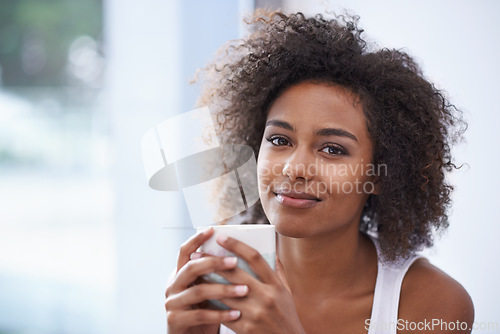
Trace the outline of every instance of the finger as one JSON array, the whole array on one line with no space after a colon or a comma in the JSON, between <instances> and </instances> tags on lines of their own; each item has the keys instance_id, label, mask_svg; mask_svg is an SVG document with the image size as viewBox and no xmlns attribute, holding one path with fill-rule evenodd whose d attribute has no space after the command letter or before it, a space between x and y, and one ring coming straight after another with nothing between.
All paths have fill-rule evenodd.
<instances>
[{"instance_id":1,"label":"finger","mask_svg":"<svg viewBox=\"0 0 500 334\"><path fill-rule=\"evenodd\" d=\"M254 288L262 282L258 278L253 275L240 267L237 267L231 270L225 270L217 271L214 273L225 279L232 284L239 285L246 285Z\"/></svg>"},{"instance_id":2,"label":"finger","mask_svg":"<svg viewBox=\"0 0 500 334\"><path fill-rule=\"evenodd\" d=\"M286 289L291 293L291 290L286 279L286 276L284 268L281 262L278 257L277 255L276 257L276 273L279 278Z\"/></svg>"},{"instance_id":3,"label":"finger","mask_svg":"<svg viewBox=\"0 0 500 334\"><path fill-rule=\"evenodd\" d=\"M189 286L200 276L217 271L232 269L236 267L237 263L237 257L217 257L213 256L211 257L206 257L188 261L178 272L174 281L169 287L167 291L167 295L174 294L186 289Z\"/></svg>"},{"instance_id":4,"label":"finger","mask_svg":"<svg viewBox=\"0 0 500 334\"><path fill-rule=\"evenodd\" d=\"M255 308L252 306L256 306L249 303L251 301L248 299L252 297L247 297L245 298L221 298L217 299L219 302L227 306L228 308L233 309L242 310L246 315L246 310L250 310L251 313ZM255 301L251 302L255 304Z\"/></svg>"},{"instance_id":5,"label":"finger","mask_svg":"<svg viewBox=\"0 0 500 334\"><path fill-rule=\"evenodd\" d=\"M165 304L167 311L172 310L185 309L189 308L206 300L213 299L236 298L245 297L249 291L248 286L244 285L214 284L199 284L191 287L177 294L169 296Z\"/></svg>"},{"instance_id":6,"label":"finger","mask_svg":"<svg viewBox=\"0 0 500 334\"><path fill-rule=\"evenodd\" d=\"M200 258L209 256L213 256L213 255L203 252L195 252L190 255L190 259L193 260ZM211 281L206 279L206 276L200 276L192 283L196 285L199 284L210 283L214 283Z\"/></svg>"},{"instance_id":7,"label":"finger","mask_svg":"<svg viewBox=\"0 0 500 334\"><path fill-rule=\"evenodd\" d=\"M260 253L251 247L233 238L221 235L217 238L217 242L223 247L229 251L233 253L242 259L246 261L254 273L258 276L260 280L266 283L278 283L278 279L272 269Z\"/></svg>"},{"instance_id":8,"label":"finger","mask_svg":"<svg viewBox=\"0 0 500 334\"><path fill-rule=\"evenodd\" d=\"M202 252L196 251L198 252L194 252L190 254L190 260L192 260L204 257L213 256L215 256L204 252Z\"/></svg>"},{"instance_id":9,"label":"finger","mask_svg":"<svg viewBox=\"0 0 500 334\"><path fill-rule=\"evenodd\" d=\"M212 228L210 228L189 238L186 242L181 245L177 263L177 271L179 271L189 260L192 253L196 252L197 249L212 236L214 232Z\"/></svg>"},{"instance_id":10,"label":"finger","mask_svg":"<svg viewBox=\"0 0 500 334\"><path fill-rule=\"evenodd\" d=\"M169 329L175 328L180 330L201 325L216 324L237 320L240 316L241 312L237 310L220 311L216 310L198 309L193 310L183 311L173 311L167 312L167 322Z\"/></svg>"}]
</instances>

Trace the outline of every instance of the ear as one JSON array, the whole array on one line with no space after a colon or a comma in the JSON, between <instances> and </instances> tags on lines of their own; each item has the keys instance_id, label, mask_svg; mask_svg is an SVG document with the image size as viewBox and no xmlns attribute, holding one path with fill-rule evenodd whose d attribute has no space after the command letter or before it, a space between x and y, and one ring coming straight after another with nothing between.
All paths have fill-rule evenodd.
<instances>
[{"instance_id":1,"label":"ear","mask_svg":"<svg viewBox=\"0 0 500 334\"><path fill-rule=\"evenodd\" d=\"M372 180L370 181L373 185L373 192L372 190L371 194L378 195L380 191L381 181L379 176L374 176Z\"/></svg>"}]
</instances>

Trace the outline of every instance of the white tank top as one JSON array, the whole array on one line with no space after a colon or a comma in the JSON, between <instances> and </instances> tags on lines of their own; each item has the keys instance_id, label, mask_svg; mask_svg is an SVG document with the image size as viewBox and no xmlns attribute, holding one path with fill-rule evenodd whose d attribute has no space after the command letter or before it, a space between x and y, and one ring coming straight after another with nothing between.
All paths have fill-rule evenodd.
<instances>
[{"instance_id":1,"label":"white tank top","mask_svg":"<svg viewBox=\"0 0 500 334\"><path fill-rule=\"evenodd\" d=\"M405 260L402 260L396 263L384 263L378 260L378 268L371 315L370 322L365 324L369 334L397 334L397 329L398 313L401 288L404 276L412 264L418 259L422 257L421 255L414 255ZM235 332L221 324L220 330L219 334L235 334ZM377 240L372 238L377 250L377 253L380 254L380 252Z\"/></svg>"},{"instance_id":2,"label":"white tank top","mask_svg":"<svg viewBox=\"0 0 500 334\"><path fill-rule=\"evenodd\" d=\"M368 334L397 334L397 329L398 313L400 297L400 293L403 280L406 273L412 264L418 259L423 256L416 254L405 260L404 259L396 263L383 263L378 260L378 268L371 315L370 319L370 323L365 325L369 326ZM377 252L379 252L378 243L374 241L377 248Z\"/></svg>"}]
</instances>

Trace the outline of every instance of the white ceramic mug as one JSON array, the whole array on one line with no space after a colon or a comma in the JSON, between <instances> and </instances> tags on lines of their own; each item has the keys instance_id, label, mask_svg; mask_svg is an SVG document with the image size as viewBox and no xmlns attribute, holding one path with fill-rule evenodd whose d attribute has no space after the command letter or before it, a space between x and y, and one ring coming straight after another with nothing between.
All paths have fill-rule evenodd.
<instances>
[{"instance_id":1,"label":"white ceramic mug","mask_svg":"<svg viewBox=\"0 0 500 334\"><path fill-rule=\"evenodd\" d=\"M218 244L216 240L218 236L222 235L236 239L246 244L259 252L273 270L275 269L276 249L276 242L275 229L273 225L263 224L244 224L240 225L218 225L198 228L198 233L209 228L214 228L214 235L200 247L199 251L215 256L234 256L236 255L228 251ZM230 284L229 282L217 274L212 273L204 276L205 279L210 282L224 284ZM251 270L246 262L239 258L238 261L238 266L255 277L257 277ZM228 307L216 300L210 300L217 308L228 309Z\"/></svg>"}]
</instances>

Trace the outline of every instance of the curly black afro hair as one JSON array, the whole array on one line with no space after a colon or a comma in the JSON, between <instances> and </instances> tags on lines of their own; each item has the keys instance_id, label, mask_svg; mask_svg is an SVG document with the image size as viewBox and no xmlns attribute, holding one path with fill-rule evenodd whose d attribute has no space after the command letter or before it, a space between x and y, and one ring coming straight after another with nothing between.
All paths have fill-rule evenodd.
<instances>
[{"instance_id":1,"label":"curly black afro hair","mask_svg":"<svg viewBox=\"0 0 500 334\"><path fill-rule=\"evenodd\" d=\"M223 47L217 59L204 69L205 86L198 104L207 105L216 113L218 130L223 143L249 144L257 155L263 134L268 110L271 104L286 88L303 81L311 81L344 86L360 97L374 147L373 163L385 165L387 173L380 175L380 189L378 195L370 195L364 209L359 230L377 232L383 257L388 260L396 260L432 244L434 231L444 230L448 225L447 211L451 203L450 194L452 187L445 181L445 174L455 167L451 159L450 146L461 137L466 127L461 114L434 85L426 80L418 66L408 54L399 50L373 48L361 37L362 31L358 26L356 17L344 16L328 19L320 15L307 17L301 13L286 15L280 12L257 12L248 22L251 33L246 39L231 42ZM268 222L259 202L246 213L249 222Z\"/></svg>"}]
</instances>

